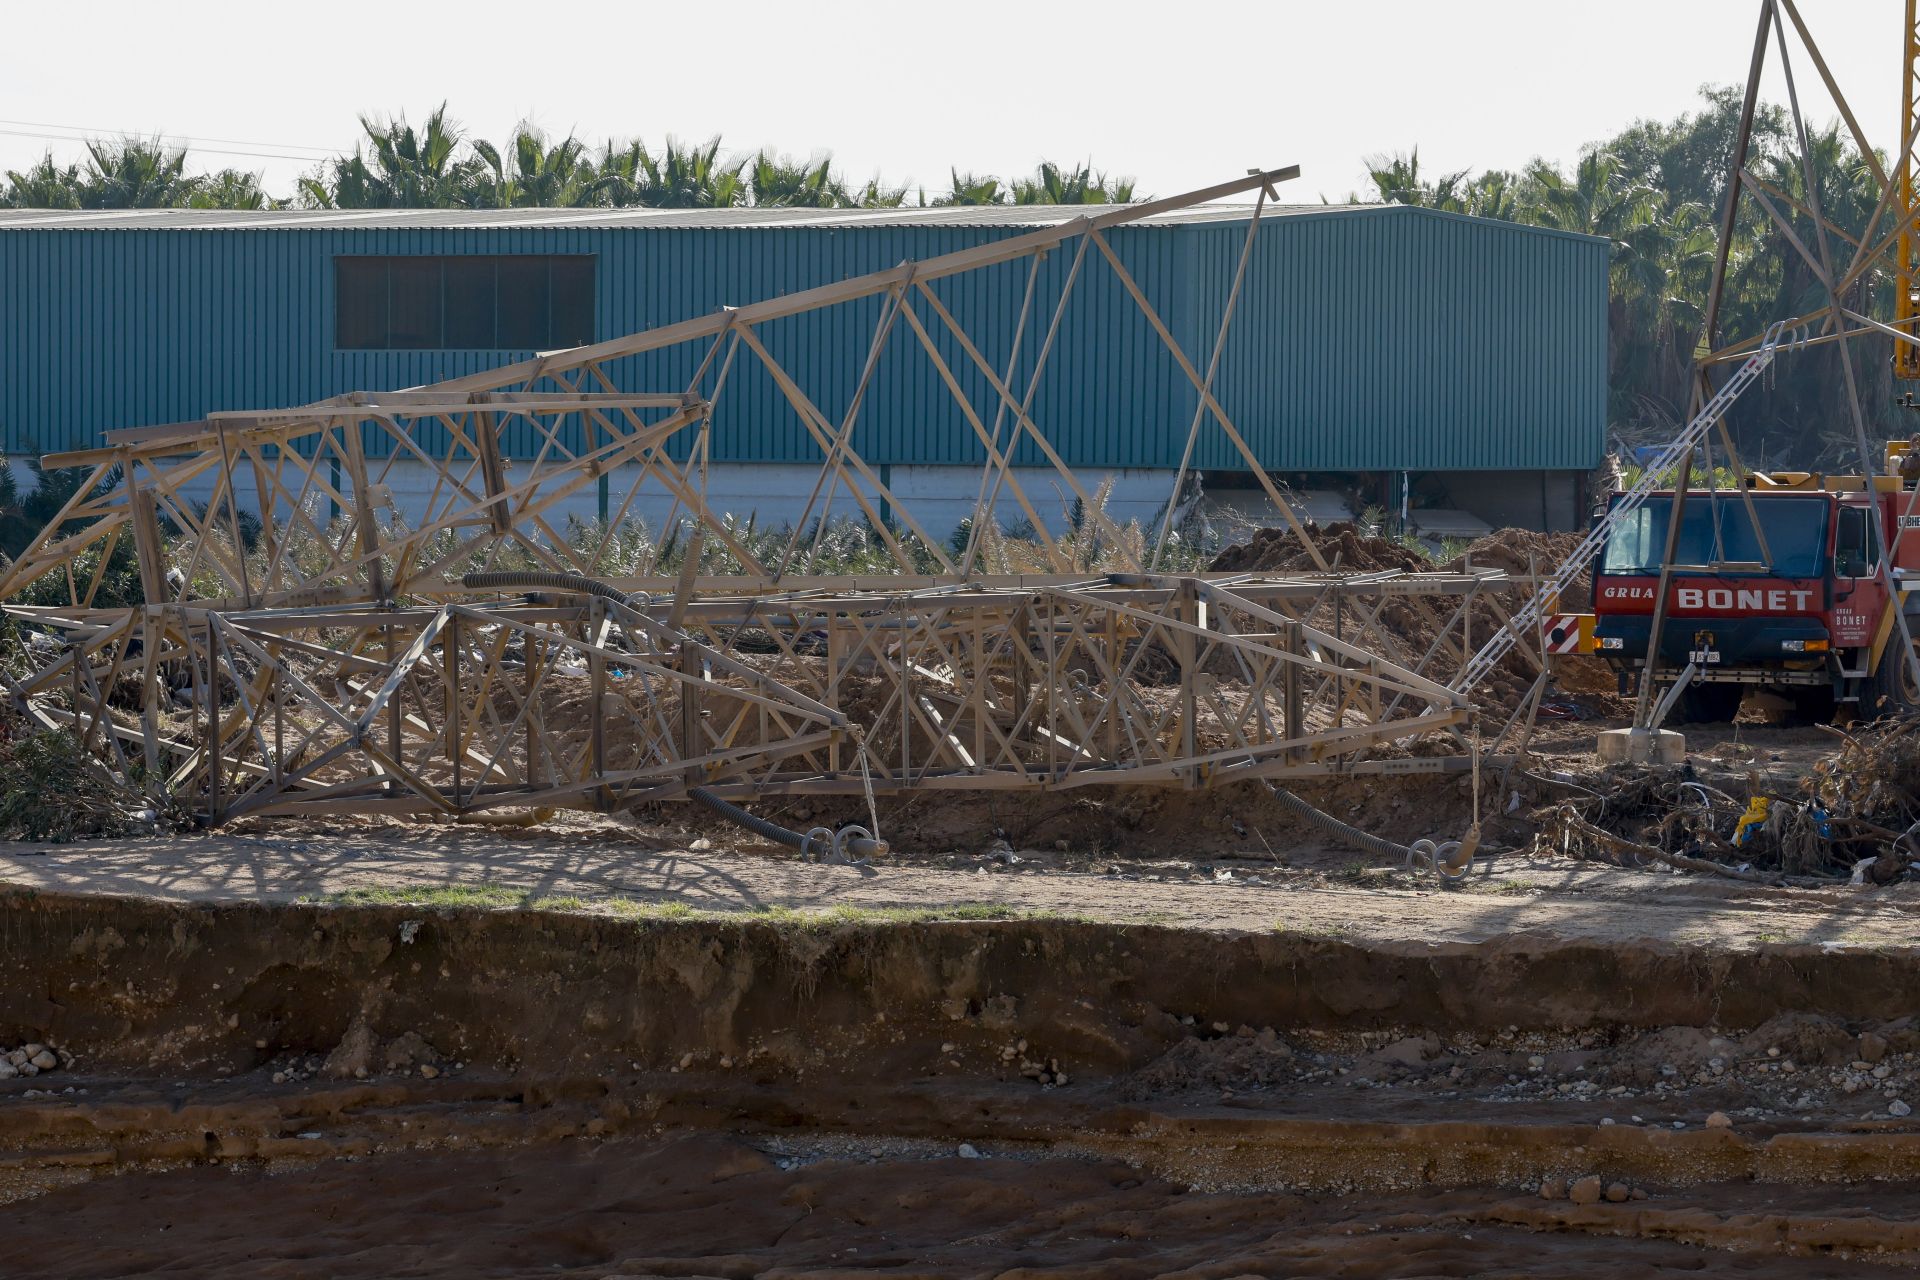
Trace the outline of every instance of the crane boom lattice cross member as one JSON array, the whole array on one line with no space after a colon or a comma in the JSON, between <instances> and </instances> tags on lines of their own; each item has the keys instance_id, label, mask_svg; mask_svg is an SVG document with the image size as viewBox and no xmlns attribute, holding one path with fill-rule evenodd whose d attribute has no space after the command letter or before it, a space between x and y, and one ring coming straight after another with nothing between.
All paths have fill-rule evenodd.
<instances>
[{"instance_id":1,"label":"crane boom lattice cross member","mask_svg":"<svg viewBox=\"0 0 1920 1280\"><path fill-rule=\"evenodd\" d=\"M1672 441L1644 468L1638 480L1615 501L1604 518L1599 520L1500 631L1496 631L1463 668L1453 687L1457 692L1470 694L1513 649L1521 637L1533 631L1546 611L1555 607L1563 592L1593 561L1615 528L1632 515L1670 477L1678 463L1700 444L1737 399L1769 366L1778 350L1803 340L1796 335L1789 340L1782 324L1774 324L1755 351L1716 394Z\"/></svg>"}]
</instances>

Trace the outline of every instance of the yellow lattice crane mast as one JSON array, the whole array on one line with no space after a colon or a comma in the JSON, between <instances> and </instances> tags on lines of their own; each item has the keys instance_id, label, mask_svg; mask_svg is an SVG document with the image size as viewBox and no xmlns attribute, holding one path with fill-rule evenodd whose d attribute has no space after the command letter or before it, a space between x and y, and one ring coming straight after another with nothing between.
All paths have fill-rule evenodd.
<instances>
[{"instance_id":1,"label":"yellow lattice crane mast","mask_svg":"<svg viewBox=\"0 0 1920 1280\"><path fill-rule=\"evenodd\" d=\"M1897 169L1897 196L1903 219L1898 236L1895 327L1907 334L1920 334L1920 270L1916 270L1916 252L1920 250L1920 232L1914 207L1915 177L1915 142L1920 136L1915 120L1920 120L1920 25L1916 12L1916 0L1906 0L1903 31L1904 49L1902 84L1902 111L1899 136L1904 148ZM1920 379L1920 348L1911 343L1895 341L1894 376L1904 379Z\"/></svg>"}]
</instances>

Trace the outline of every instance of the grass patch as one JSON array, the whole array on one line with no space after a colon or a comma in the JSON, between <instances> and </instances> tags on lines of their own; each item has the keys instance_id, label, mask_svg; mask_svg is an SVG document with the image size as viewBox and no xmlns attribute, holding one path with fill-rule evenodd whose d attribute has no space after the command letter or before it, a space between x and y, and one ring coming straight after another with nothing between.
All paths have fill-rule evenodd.
<instances>
[{"instance_id":1,"label":"grass patch","mask_svg":"<svg viewBox=\"0 0 1920 1280\"><path fill-rule=\"evenodd\" d=\"M819 910L805 910L782 906L761 907L747 914L750 919L782 926L810 929L971 921L1036 921L1085 922L1090 918L1047 910L1025 909L998 903L973 902L911 908L875 908L842 904Z\"/></svg>"},{"instance_id":2,"label":"grass patch","mask_svg":"<svg viewBox=\"0 0 1920 1280\"><path fill-rule=\"evenodd\" d=\"M1512 878L1501 881L1495 888L1495 892L1504 895L1522 895L1536 891L1539 887L1536 883L1528 880L1516 878Z\"/></svg>"},{"instance_id":3,"label":"grass patch","mask_svg":"<svg viewBox=\"0 0 1920 1280\"><path fill-rule=\"evenodd\" d=\"M1394 883L1396 873L1393 868L1369 866L1363 862L1350 862L1329 877L1335 881L1360 887L1384 887Z\"/></svg>"},{"instance_id":4,"label":"grass patch","mask_svg":"<svg viewBox=\"0 0 1920 1280\"><path fill-rule=\"evenodd\" d=\"M624 919L665 920L691 918L701 913L682 901L654 902L621 897L595 898L572 895L543 895L521 887L485 882L475 885L411 885L353 888L331 895L326 901L346 906L406 906L438 909L529 910L584 914L610 914Z\"/></svg>"},{"instance_id":5,"label":"grass patch","mask_svg":"<svg viewBox=\"0 0 1920 1280\"><path fill-rule=\"evenodd\" d=\"M597 906L621 918L664 920L682 920L694 918L702 914L684 901L645 902L624 898L613 898L603 902L586 904L586 910Z\"/></svg>"},{"instance_id":6,"label":"grass patch","mask_svg":"<svg viewBox=\"0 0 1920 1280\"><path fill-rule=\"evenodd\" d=\"M526 907L534 895L523 889L484 882L477 885L414 885L353 888L332 895L331 900L342 905L379 906L420 906L440 908L470 908L493 909Z\"/></svg>"},{"instance_id":7,"label":"grass patch","mask_svg":"<svg viewBox=\"0 0 1920 1280\"><path fill-rule=\"evenodd\" d=\"M1350 922L1338 922L1303 924L1286 921L1275 921L1271 928L1278 934L1320 939L1340 939L1354 935L1355 929Z\"/></svg>"}]
</instances>

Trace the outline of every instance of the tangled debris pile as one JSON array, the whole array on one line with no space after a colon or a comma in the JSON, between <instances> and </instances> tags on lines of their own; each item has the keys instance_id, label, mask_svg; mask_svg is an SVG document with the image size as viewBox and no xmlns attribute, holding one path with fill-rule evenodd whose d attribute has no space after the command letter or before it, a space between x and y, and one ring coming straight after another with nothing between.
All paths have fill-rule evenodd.
<instances>
[{"instance_id":1,"label":"tangled debris pile","mask_svg":"<svg viewBox=\"0 0 1920 1280\"><path fill-rule=\"evenodd\" d=\"M1749 772L1742 796L1686 765L1672 768L1620 768L1596 780L1602 785L1539 814L1534 850L1638 868L1656 863L1766 883L1795 879L1826 883L1838 880L1885 885L1907 876L1920 842L1920 715L1880 720L1851 731L1828 729L1842 740L1839 749L1800 779L1797 794L1770 794L1756 774Z\"/></svg>"},{"instance_id":2,"label":"tangled debris pile","mask_svg":"<svg viewBox=\"0 0 1920 1280\"><path fill-rule=\"evenodd\" d=\"M1882 719L1853 731L1830 729L1841 738L1841 748L1828 760L1819 763L1805 785L1808 792L1836 815L1906 832L1920 815L1920 715Z\"/></svg>"}]
</instances>

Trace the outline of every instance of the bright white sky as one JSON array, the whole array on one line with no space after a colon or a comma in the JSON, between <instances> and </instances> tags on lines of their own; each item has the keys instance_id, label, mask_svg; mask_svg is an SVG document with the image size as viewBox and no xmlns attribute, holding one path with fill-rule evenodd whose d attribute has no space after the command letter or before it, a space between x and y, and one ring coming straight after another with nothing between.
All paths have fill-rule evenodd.
<instances>
[{"instance_id":1,"label":"bright white sky","mask_svg":"<svg viewBox=\"0 0 1920 1280\"><path fill-rule=\"evenodd\" d=\"M1151 3L744 0L472 2L180 3L95 0L84 4L10 6L0 106L0 169L80 154L78 142L17 135L63 126L201 139L199 166L260 169L274 194L285 194L317 150L353 148L358 111L425 116L443 97L468 130L498 140L522 117L560 135L704 138L718 132L732 150L832 151L848 176L945 187L949 167L1024 174L1042 158L1092 161L1161 196L1219 181L1253 166L1301 165L1302 177L1282 199L1339 198L1365 184L1365 155L1420 147L1423 171L1520 165L1536 154L1563 160L1639 116L1666 118L1695 106L1699 85L1744 83L1758 0L1615 0L1579 5L1548 0L1161 0ZM1897 125L1901 0L1801 0L1801 9L1874 143L1887 147ZM1806 58L1794 63L1810 116L1836 115ZM210 154L213 148L300 155L297 160ZM1785 101L1776 66L1770 97Z\"/></svg>"}]
</instances>

